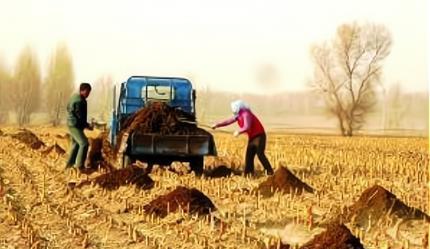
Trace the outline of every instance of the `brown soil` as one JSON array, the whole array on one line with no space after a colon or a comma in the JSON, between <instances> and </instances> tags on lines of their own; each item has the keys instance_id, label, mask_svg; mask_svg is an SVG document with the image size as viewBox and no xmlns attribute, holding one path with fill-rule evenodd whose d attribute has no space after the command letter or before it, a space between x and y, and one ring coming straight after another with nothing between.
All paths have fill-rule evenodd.
<instances>
[{"instance_id":1,"label":"brown soil","mask_svg":"<svg viewBox=\"0 0 430 249\"><path fill-rule=\"evenodd\" d=\"M368 225L368 220L370 215L372 221L376 222L380 219L387 215L393 215L398 218L405 219L424 219L429 220L429 216L420 210L408 206L401 201L393 194L389 191L378 185L374 185L364 191L358 200L353 205L348 208L347 217L347 222L354 218L354 223L363 226Z\"/></svg>"},{"instance_id":2,"label":"brown soil","mask_svg":"<svg viewBox=\"0 0 430 249\"><path fill-rule=\"evenodd\" d=\"M56 143L54 145L54 150L57 154L64 155L66 152L63 148Z\"/></svg>"},{"instance_id":3,"label":"brown soil","mask_svg":"<svg viewBox=\"0 0 430 249\"><path fill-rule=\"evenodd\" d=\"M212 169L205 173L205 176L212 178L218 178L227 177L232 175L236 173L231 169L228 167L224 165L220 165Z\"/></svg>"},{"instance_id":4,"label":"brown soil","mask_svg":"<svg viewBox=\"0 0 430 249\"><path fill-rule=\"evenodd\" d=\"M286 168L285 167L281 167L277 169L273 176L271 176L265 181L260 184L257 190L264 196L272 196L274 193L276 191L284 193L294 193L301 194L305 191L308 192L313 193L314 190L310 186L303 182L299 179Z\"/></svg>"},{"instance_id":5,"label":"brown soil","mask_svg":"<svg viewBox=\"0 0 430 249\"><path fill-rule=\"evenodd\" d=\"M113 152L110 145L109 141L107 139L107 133L104 132L99 134L96 138L89 138L89 149L86 164L86 168L81 170L81 173L90 174L101 168L105 169L110 172L116 169L112 165L116 164L113 158Z\"/></svg>"},{"instance_id":6,"label":"brown soil","mask_svg":"<svg viewBox=\"0 0 430 249\"><path fill-rule=\"evenodd\" d=\"M186 128L196 128L196 126L192 124L188 126L181 122L181 120L192 122L194 122L195 118L189 114L175 108L170 107L166 103L158 102L154 102L146 107L142 108L130 117L123 121L122 126L122 130L128 132L138 130L144 133L159 133L163 135L168 134L175 134L179 133L186 132Z\"/></svg>"},{"instance_id":7,"label":"brown soil","mask_svg":"<svg viewBox=\"0 0 430 249\"><path fill-rule=\"evenodd\" d=\"M88 165L92 168L96 168L103 160L102 152L103 146L103 140L105 139L106 135L102 132L98 137L89 139L89 144L88 161Z\"/></svg>"},{"instance_id":8,"label":"brown soil","mask_svg":"<svg viewBox=\"0 0 430 249\"><path fill-rule=\"evenodd\" d=\"M70 135L67 133L63 134L56 134L55 137L59 139L65 139L69 140L70 139Z\"/></svg>"},{"instance_id":9,"label":"brown soil","mask_svg":"<svg viewBox=\"0 0 430 249\"><path fill-rule=\"evenodd\" d=\"M289 249L292 247L289 245L284 244L281 242L278 248L278 244L274 244L269 246L268 248L271 249Z\"/></svg>"},{"instance_id":10,"label":"brown soil","mask_svg":"<svg viewBox=\"0 0 430 249\"><path fill-rule=\"evenodd\" d=\"M429 240L429 233L427 229L427 232L426 232L424 237L422 241L423 247L424 248L429 248L429 243L428 238Z\"/></svg>"},{"instance_id":11,"label":"brown soil","mask_svg":"<svg viewBox=\"0 0 430 249\"><path fill-rule=\"evenodd\" d=\"M110 167L108 168L115 169L113 168L115 167L111 166L116 164L115 157L115 153L110 143L107 138L107 133L106 136L102 141L102 156L104 164L108 165Z\"/></svg>"},{"instance_id":12,"label":"brown soil","mask_svg":"<svg viewBox=\"0 0 430 249\"><path fill-rule=\"evenodd\" d=\"M314 239L302 246L301 249L362 249L364 248L359 239L355 237L345 225L341 224L333 224L328 227L326 231L320 234L315 236Z\"/></svg>"},{"instance_id":13,"label":"brown soil","mask_svg":"<svg viewBox=\"0 0 430 249\"><path fill-rule=\"evenodd\" d=\"M137 132L140 133L152 133L164 135L212 135L203 129L197 127L195 123L195 117L185 112L169 106L165 103L159 102L154 102L141 109L123 121L122 120L121 131L118 137L117 145L121 145L122 137L125 133Z\"/></svg>"},{"instance_id":14,"label":"brown soil","mask_svg":"<svg viewBox=\"0 0 430 249\"><path fill-rule=\"evenodd\" d=\"M1 129L0 131L0 136L3 136L4 134L4 133Z\"/></svg>"},{"instance_id":15,"label":"brown soil","mask_svg":"<svg viewBox=\"0 0 430 249\"><path fill-rule=\"evenodd\" d=\"M152 201L148 204L144 206L144 210L148 213L153 213L160 217L164 217L168 215L168 212L175 212L182 208L185 213L194 214L204 215L208 214L212 211L216 211L216 208L210 199L201 192L194 188L190 189L182 186L178 186L175 190L165 195L160 196Z\"/></svg>"},{"instance_id":16,"label":"brown soil","mask_svg":"<svg viewBox=\"0 0 430 249\"><path fill-rule=\"evenodd\" d=\"M100 186L109 190L113 190L117 189L121 186L133 184L142 189L151 189L154 185L154 181L146 174L145 174L143 169L133 166L126 168L112 171L97 177L92 180L83 182L76 187L80 187L86 185L93 183L92 182Z\"/></svg>"},{"instance_id":17,"label":"brown soil","mask_svg":"<svg viewBox=\"0 0 430 249\"><path fill-rule=\"evenodd\" d=\"M43 156L44 155L45 156L51 153L52 152L54 152L59 155L64 155L66 153L64 149L56 143L55 144L48 147L41 152Z\"/></svg>"},{"instance_id":18,"label":"brown soil","mask_svg":"<svg viewBox=\"0 0 430 249\"><path fill-rule=\"evenodd\" d=\"M46 145L32 132L26 129L21 129L18 133L14 134L11 135L11 137L20 141L24 143L33 149L38 149Z\"/></svg>"}]
</instances>

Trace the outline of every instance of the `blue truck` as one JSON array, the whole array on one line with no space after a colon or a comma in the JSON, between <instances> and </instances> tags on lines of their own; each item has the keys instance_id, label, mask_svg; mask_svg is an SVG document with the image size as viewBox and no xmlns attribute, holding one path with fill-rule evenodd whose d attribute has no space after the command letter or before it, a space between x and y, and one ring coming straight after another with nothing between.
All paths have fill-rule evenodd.
<instances>
[{"instance_id":1,"label":"blue truck","mask_svg":"<svg viewBox=\"0 0 430 249\"><path fill-rule=\"evenodd\" d=\"M174 161L189 162L191 168L198 176L203 172L204 162L204 156L211 155L216 155L216 150L213 136L209 133L201 135L165 135L150 133L141 133L135 132L127 135L120 144L117 144L117 138L120 134L122 121L150 103L155 101L167 103L171 107L178 108L195 118L196 116L196 92L189 80L184 78L170 77L136 76L132 76L125 82L121 83L118 100L116 104L116 91L114 87L114 108L112 116L109 138L112 147L120 146L121 158L120 157L121 167L125 167L134 161L139 160L147 163L149 168L152 169L152 165L156 164L165 166L169 165Z\"/></svg>"}]
</instances>

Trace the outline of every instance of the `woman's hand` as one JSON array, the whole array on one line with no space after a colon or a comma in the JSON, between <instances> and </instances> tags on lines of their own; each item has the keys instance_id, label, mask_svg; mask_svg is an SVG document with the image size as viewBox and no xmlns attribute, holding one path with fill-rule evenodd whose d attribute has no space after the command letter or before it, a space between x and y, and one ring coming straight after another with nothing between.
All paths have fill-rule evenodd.
<instances>
[{"instance_id":1,"label":"woman's hand","mask_svg":"<svg viewBox=\"0 0 430 249\"><path fill-rule=\"evenodd\" d=\"M233 135L234 137L238 137L240 135L239 131L234 131Z\"/></svg>"},{"instance_id":2,"label":"woman's hand","mask_svg":"<svg viewBox=\"0 0 430 249\"><path fill-rule=\"evenodd\" d=\"M214 130L218 127L216 126L218 125L214 124L210 127Z\"/></svg>"}]
</instances>

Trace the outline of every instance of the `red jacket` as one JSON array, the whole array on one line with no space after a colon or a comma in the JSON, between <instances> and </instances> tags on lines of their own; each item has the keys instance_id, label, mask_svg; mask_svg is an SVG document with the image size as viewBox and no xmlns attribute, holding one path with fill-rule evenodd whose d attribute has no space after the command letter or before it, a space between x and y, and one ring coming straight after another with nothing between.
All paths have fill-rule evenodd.
<instances>
[{"instance_id":1,"label":"red jacket","mask_svg":"<svg viewBox=\"0 0 430 249\"><path fill-rule=\"evenodd\" d=\"M265 133L264 127L263 126L259 120L250 110L246 109L241 109L238 114L238 115L224 121L216 124L216 127L221 127L229 125L237 121L238 124L240 128L239 133L240 134L244 133L246 132L249 138L250 139L251 139L257 136Z\"/></svg>"}]
</instances>

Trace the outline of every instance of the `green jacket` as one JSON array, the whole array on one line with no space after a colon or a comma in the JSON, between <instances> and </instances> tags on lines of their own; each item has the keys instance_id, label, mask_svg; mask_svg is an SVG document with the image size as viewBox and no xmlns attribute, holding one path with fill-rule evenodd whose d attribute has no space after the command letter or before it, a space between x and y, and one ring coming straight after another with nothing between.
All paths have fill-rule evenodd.
<instances>
[{"instance_id":1,"label":"green jacket","mask_svg":"<svg viewBox=\"0 0 430 249\"><path fill-rule=\"evenodd\" d=\"M81 94L76 93L71 96L67 105L67 125L71 127L74 127L80 129L88 128L90 126L87 122L87 101L83 98L79 95Z\"/></svg>"}]
</instances>

